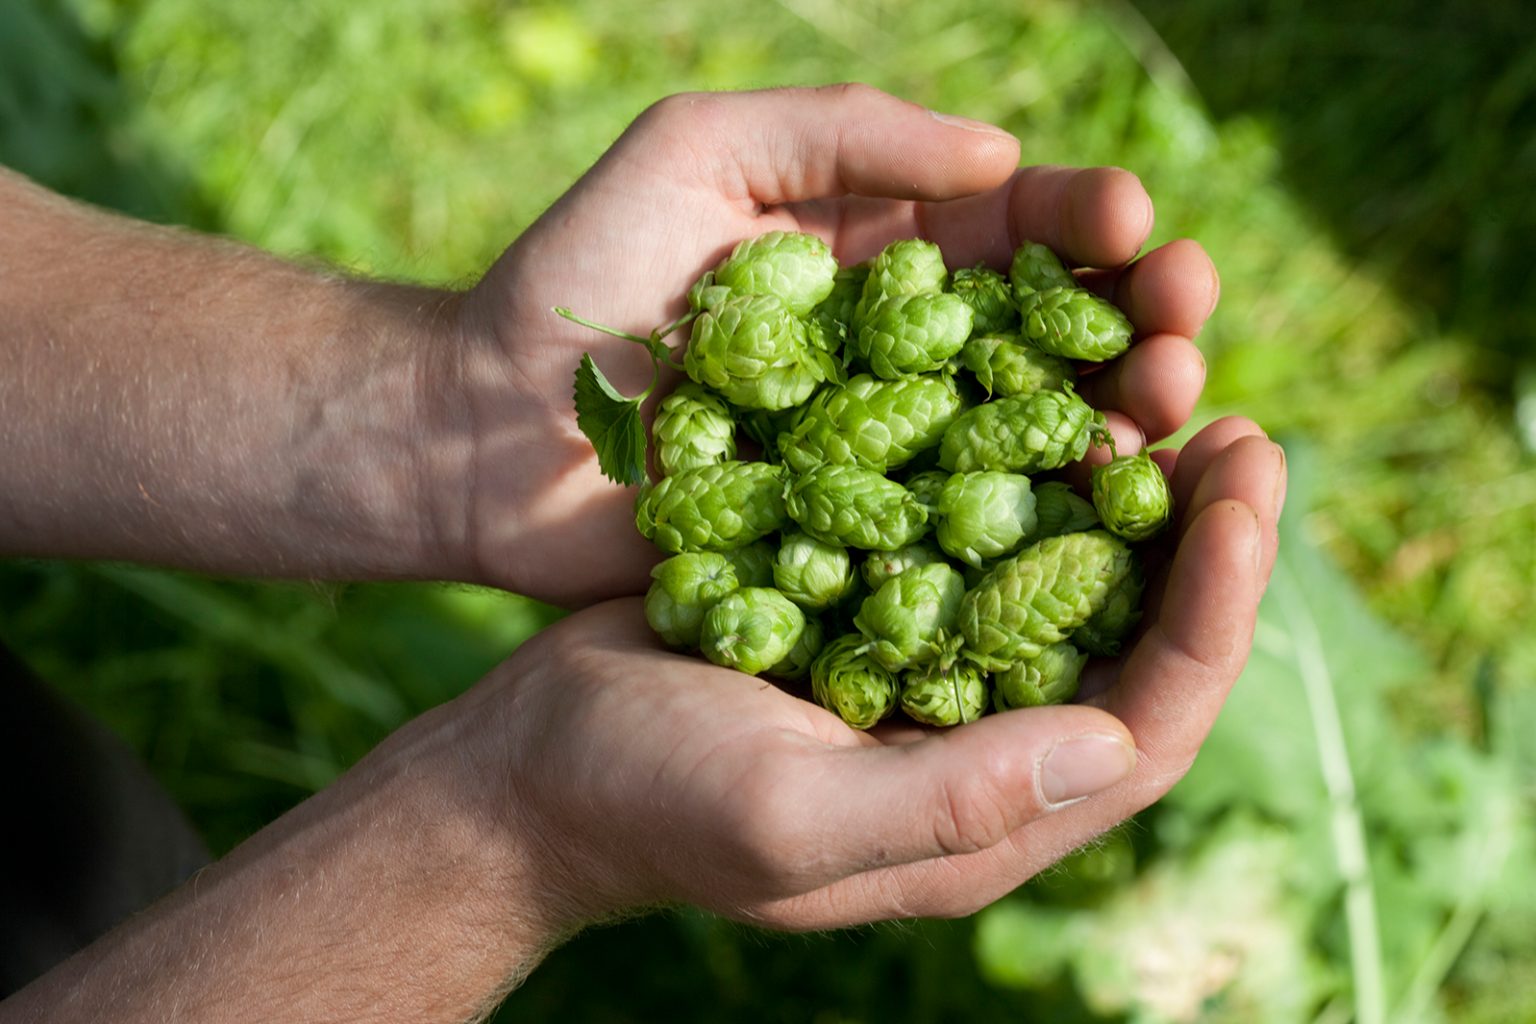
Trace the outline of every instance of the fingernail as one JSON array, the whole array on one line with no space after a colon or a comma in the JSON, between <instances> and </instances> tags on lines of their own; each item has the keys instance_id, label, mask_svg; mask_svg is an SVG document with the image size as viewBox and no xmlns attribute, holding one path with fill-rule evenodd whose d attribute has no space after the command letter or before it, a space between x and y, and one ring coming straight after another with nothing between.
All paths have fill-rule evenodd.
<instances>
[{"instance_id":1,"label":"fingernail","mask_svg":"<svg viewBox=\"0 0 1536 1024\"><path fill-rule=\"evenodd\" d=\"M1106 734L1089 734L1065 740L1055 746L1042 760L1037 775L1041 794L1047 806L1053 809L1075 802L1115 784L1130 774L1136 763L1135 751L1118 736Z\"/></svg>"},{"instance_id":2,"label":"fingernail","mask_svg":"<svg viewBox=\"0 0 1536 1024\"><path fill-rule=\"evenodd\" d=\"M1273 520L1278 522L1283 510L1286 493L1287 474L1286 469L1286 458L1283 448L1278 444L1273 444L1277 456L1272 485L1272 492L1271 501Z\"/></svg>"},{"instance_id":3,"label":"fingernail","mask_svg":"<svg viewBox=\"0 0 1536 1024\"><path fill-rule=\"evenodd\" d=\"M998 127L984 122L930 110L929 115L939 122L945 125L983 134L1001 137L1012 138L1011 134Z\"/></svg>"}]
</instances>

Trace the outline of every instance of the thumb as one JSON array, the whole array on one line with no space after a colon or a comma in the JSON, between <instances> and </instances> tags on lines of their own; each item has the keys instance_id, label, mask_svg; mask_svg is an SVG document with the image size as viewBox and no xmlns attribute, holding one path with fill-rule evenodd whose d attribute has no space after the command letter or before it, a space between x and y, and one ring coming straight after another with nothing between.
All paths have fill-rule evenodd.
<instances>
[{"instance_id":1,"label":"thumb","mask_svg":"<svg viewBox=\"0 0 1536 1024\"><path fill-rule=\"evenodd\" d=\"M789 88L726 94L681 94L664 99L647 110L626 133L626 141L647 150L646 159L675 164L701 184L750 203L769 205L849 195L938 201L978 193L1004 182L1019 163L1019 142L1003 130L980 122L939 114L860 83L813 88Z\"/></svg>"},{"instance_id":2,"label":"thumb","mask_svg":"<svg viewBox=\"0 0 1536 1024\"><path fill-rule=\"evenodd\" d=\"M831 750L796 785L803 849L816 852L823 884L859 871L988 849L1033 820L1111 786L1130 774L1137 762L1133 739L1118 719L1093 707L1067 705L1005 712L912 743Z\"/></svg>"}]
</instances>

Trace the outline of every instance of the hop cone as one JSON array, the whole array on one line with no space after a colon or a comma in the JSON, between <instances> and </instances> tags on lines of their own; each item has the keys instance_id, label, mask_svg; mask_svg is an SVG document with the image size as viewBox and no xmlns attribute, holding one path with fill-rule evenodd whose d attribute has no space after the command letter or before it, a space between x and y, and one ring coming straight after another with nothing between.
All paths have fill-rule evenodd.
<instances>
[{"instance_id":1,"label":"hop cone","mask_svg":"<svg viewBox=\"0 0 1536 1024\"><path fill-rule=\"evenodd\" d=\"M919 239L901 239L888 244L871 263L861 296L862 305L867 310L884 298L907 294L936 293L943 291L950 279L941 252L937 244Z\"/></svg>"},{"instance_id":2,"label":"hop cone","mask_svg":"<svg viewBox=\"0 0 1536 1024\"><path fill-rule=\"evenodd\" d=\"M653 427L658 461L665 475L734 459L736 454L735 424L726 402L694 382L686 381L681 384L659 405Z\"/></svg>"},{"instance_id":3,"label":"hop cone","mask_svg":"<svg viewBox=\"0 0 1536 1024\"><path fill-rule=\"evenodd\" d=\"M1051 249L1039 243L1025 242L1015 251L1009 275L1016 301L1022 304L1025 297L1035 292L1060 287L1072 288L1078 286L1076 279Z\"/></svg>"},{"instance_id":4,"label":"hop cone","mask_svg":"<svg viewBox=\"0 0 1536 1024\"><path fill-rule=\"evenodd\" d=\"M857 375L844 385L825 388L812 399L798 418L791 435L779 437L778 448L784 460L795 470L804 473L820 463L854 464L883 473L902 466L920 451L937 445L945 431L963 409L961 399L951 379L937 375L927 375L886 382L867 375Z\"/></svg>"},{"instance_id":5,"label":"hop cone","mask_svg":"<svg viewBox=\"0 0 1536 1024\"><path fill-rule=\"evenodd\" d=\"M741 241L729 256L713 271L714 285L727 288L737 294L775 296L796 316L806 316L832 292L838 267L829 246L813 234L772 231L758 237Z\"/></svg>"},{"instance_id":6,"label":"hop cone","mask_svg":"<svg viewBox=\"0 0 1536 1024\"><path fill-rule=\"evenodd\" d=\"M1131 570L1110 593L1106 604L1072 634L1072 641L1076 646L1093 655L1111 657L1119 655L1124 642L1140 619L1140 606L1144 585L1144 573L1139 559L1133 558Z\"/></svg>"},{"instance_id":7,"label":"hop cone","mask_svg":"<svg viewBox=\"0 0 1536 1024\"><path fill-rule=\"evenodd\" d=\"M1167 526L1172 517L1172 496L1168 481L1161 470L1144 450L1141 454L1116 457L1107 464L1094 469L1092 473L1093 504L1106 529L1128 540L1139 541L1154 536Z\"/></svg>"},{"instance_id":8,"label":"hop cone","mask_svg":"<svg viewBox=\"0 0 1536 1024\"><path fill-rule=\"evenodd\" d=\"M651 627L670 646L682 648L697 648L704 615L715 602L738 589L737 575L724 555L708 552L675 554L652 569L652 581L644 601L644 612Z\"/></svg>"},{"instance_id":9,"label":"hop cone","mask_svg":"<svg viewBox=\"0 0 1536 1024\"><path fill-rule=\"evenodd\" d=\"M696 318L683 364L689 378L718 392L734 404L751 409L786 409L805 401L827 374L809 343L806 325L773 296L734 296Z\"/></svg>"},{"instance_id":10,"label":"hop cone","mask_svg":"<svg viewBox=\"0 0 1536 1024\"><path fill-rule=\"evenodd\" d=\"M812 692L815 702L839 715L845 723L856 729L867 729L892 713L897 705L899 684L895 675L858 651L864 640L855 633L839 637L826 645L811 667Z\"/></svg>"},{"instance_id":11,"label":"hop cone","mask_svg":"<svg viewBox=\"0 0 1536 1024\"><path fill-rule=\"evenodd\" d=\"M789 516L806 532L823 542L871 550L893 550L914 542L925 533L927 514L905 488L874 471L854 466L825 465L795 479L788 491L786 505Z\"/></svg>"},{"instance_id":12,"label":"hop cone","mask_svg":"<svg viewBox=\"0 0 1536 1024\"><path fill-rule=\"evenodd\" d=\"M760 540L721 553L729 561L741 587L771 587L775 584L773 569L777 551L776 546L767 540Z\"/></svg>"},{"instance_id":13,"label":"hop cone","mask_svg":"<svg viewBox=\"0 0 1536 1024\"><path fill-rule=\"evenodd\" d=\"M1048 354L1014 336L990 334L976 336L967 341L961 352L961 362L974 376L991 397L1009 397L1044 390L1061 390L1064 384L1075 383L1078 376L1068 361Z\"/></svg>"},{"instance_id":14,"label":"hop cone","mask_svg":"<svg viewBox=\"0 0 1536 1024\"><path fill-rule=\"evenodd\" d=\"M1035 485L1033 489L1036 501L1037 526L1029 540L1036 541L1052 536L1089 530L1099 525L1099 519L1092 505L1076 493L1068 484L1060 482L1048 482Z\"/></svg>"},{"instance_id":15,"label":"hop cone","mask_svg":"<svg viewBox=\"0 0 1536 1024\"><path fill-rule=\"evenodd\" d=\"M889 379L938 370L960 351L971 332L973 315L969 306L957 296L950 293L924 293L886 298L874 306L851 341L848 349L878 376Z\"/></svg>"},{"instance_id":16,"label":"hop cone","mask_svg":"<svg viewBox=\"0 0 1536 1024\"><path fill-rule=\"evenodd\" d=\"M947 666L936 662L906 674L900 697L900 706L905 713L917 721L936 726L951 726L975 721L984 713L988 702L988 686L985 674L974 665L958 662Z\"/></svg>"},{"instance_id":17,"label":"hop cone","mask_svg":"<svg viewBox=\"0 0 1536 1024\"><path fill-rule=\"evenodd\" d=\"M866 652L888 670L897 671L931 661L938 656L940 643L952 633L965 589L962 575L947 563L938 562L908 569L886 581L863 602L852 623L868 641Z\"/></svg>"},{"instance_id":18,"label":"hop cone","mask_svg":"<svg viewBox=\"0 0 1536 1024\"><path fill-rule=\"evenodd\" d=\"M847 550L840 545L826 544L802 532L793 532L785 537L777 553L773 569L774 587L807 611L817 611L830 607L847 594L856 582L855 571Z\"/></svg>"},{"instance_id":19,"label":"hop cone","mask_svg":"<svg viewBox=\"0 0 1536 1024\"><path fill-rule=\"evenodd\" d=\"M808 617L799 639L785 658L767 670L768 674L785 681L797 681L805 678L809 673L812 665L824 646L824 628L818 618Z\"/></svg>"},{"instance_id":20,"label":"hop cone","mask_svg":"<svg viewBox=\"0 0 1536 1024\"><path fill-rule=\"evenodd\" d=\"M701 628L700 647L707 658L718 665L756 675L784 661L795 647L805 627L805 615L792 601L770 588L742 588L722 598L706 612Z\"/></svg>"},{"instance_id":21,"label":"hop cone","mask_svg":"<svg viewBox=\"0 0 1536 1024\"><path fill-rule=\"evenodd\" d=\"M1133 555L1123 542L1104 531L1092 531L1049 538L998 564L962 601L959 622L966 657L988 671L1001 671L1017 660L1035 657L1046 647L1062 641L1107 606L1113 594L1133 570Z\"/></svg>"},{"instance_id":22,"label":"hop cone","mask_svg":"<svg viewBox=\"0 0 1536 1024\"><path fill-rule=\"evenodd\" d=\"M1063 642L1046 647L1036 658L1018 662L994 676L994 706L998 711L1063 703L1076 696L1082 669L1089 657L1069 643Z\"/></svg>"},{"instance_id":23,"label":"hop cone","mask_svg":"<svg viewBox=\"0 0 1536 1024\"><path fill-rule=\"evenodd\" d=\"M940 449L940 466L953 471L996 470L1028 474L1053 469L1082 458L1095 436L1104 430L1105 418L1069 389L1064 391L1044 391L983 403L960 415L945 432Z\"/></svg>"},{"instance_id":24,"label":"hop cone","mask_svg":"<svg viewBox=\"0 0 1536 1024\"><path fill-rule=\"evenodd\" d=\"M657 485L643 487L637 501L636 524L641 534L669 553L692 551L726 551L746 545L785 525L784 470L766 463L732 461L685 471L664 478Z\"/></svg>"},{"instance_id":25,"label":"hop cone","mask_svg":"<svg viewBox=\"0 0 1536 1024\"><path fill-rule=\"evenodd\" d=\"M951 476L939 496L937 511L939 518L936 535L940 547L950 555L978 568L985 562L1017 551L1036 527L1036 501L1028 478L1018 474L990 471L958 473Z\"/></svg>"},{"instance_id":26,"label":"hop cone","mask_svg":"<svg viewBox=\"0 0 1536 1024\"><path fill-rule=\"evenodd\" d=\"M974 268L956 270L952 277L952 290L971 307L973 314L973 332L977 334L989 334L1009 330L1019 324L1019 314L1009 282L1003 275L981 264Z\"/></svg>"},{"instance_id":27,"label":"hop cone","mask_svg":"<svg viewBox=\"0 0 1536 1024\"><path fill-rule=\"evenodd\" d=\"M1133 330L1127 317L1111 303L1082 288L1048 288L1023 297L1020 303L1023 336L1047 353L1072 359L1102 362L1120 355L1129 347Z\"/></svg>"},{"instance_id":28,"label":"hop cone","mask_svg":"<svg viewBox=\"0 0 1536 1024\"><path fill-rule=\"evenodd\" d=\"M943 562L946 558L939 549L927 541L921 541L893 551L870 551L861 567L863 579L872 591L877 591L887 580L908 569Z\"/></svg>"}]
</instances>

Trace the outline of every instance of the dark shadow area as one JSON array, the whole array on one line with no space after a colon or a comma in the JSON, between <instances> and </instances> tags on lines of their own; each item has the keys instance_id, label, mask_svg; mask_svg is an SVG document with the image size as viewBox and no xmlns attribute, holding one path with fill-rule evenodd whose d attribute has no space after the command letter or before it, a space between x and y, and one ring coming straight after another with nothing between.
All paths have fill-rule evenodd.
<instances>
[{"instance_id":1,"label":"dark shadow area","mask_svg":"<svg viewBox=\"0 0 1536 1024\"><path fill-rule=\"evenodd\" d=\"M1419 0L1228 2L1218 0L1134 0L1182 64L1218 120L1252 116L1274 128L1289 187L1336 236L1345 254L1384 273L1406 299L1434 311L1444 328L1484 350L1486 379L1496 390L1506 386L1514 363L1536 355L1536 193L1536 8L1526 0L1488 0L1468 5Z\"/></svg>"}]
</instances>

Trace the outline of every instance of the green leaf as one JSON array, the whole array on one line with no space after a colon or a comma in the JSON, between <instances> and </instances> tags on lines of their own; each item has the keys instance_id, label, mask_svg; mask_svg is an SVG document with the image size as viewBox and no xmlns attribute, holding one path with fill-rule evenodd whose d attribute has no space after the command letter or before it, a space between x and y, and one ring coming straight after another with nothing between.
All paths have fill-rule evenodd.
<instances>
[{"instance_id":1,"label":"green leaf","mask_svg":"<svg viewBox=\"0 0 1536 1024\"><path fill-rule=\"evenodd\" d=\"M575 402L578 426L591 443L598 456L599 466L604 475L618 483L628 486L638 485L646 479L647 438L640 416L640 406L644 396L630 399L619 393L596 366L590 355L584 353L575 374Z\"/></svg>"}]
</instances>

